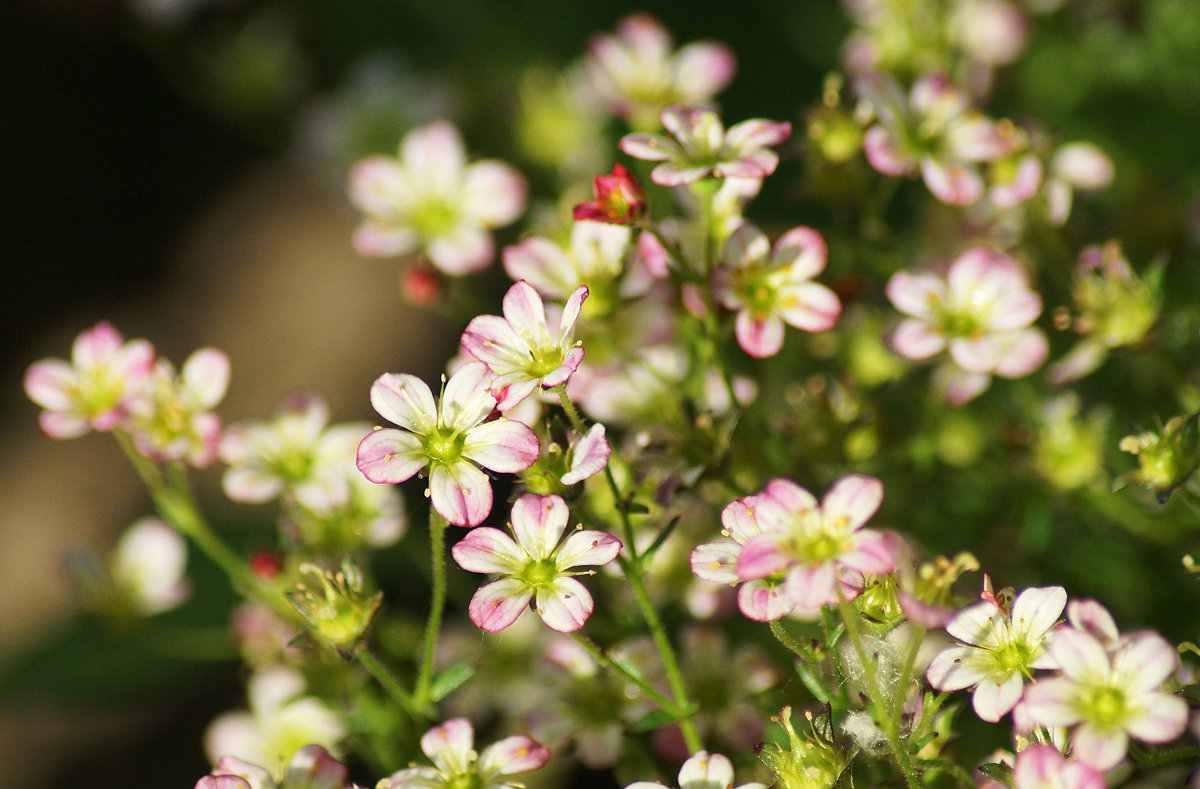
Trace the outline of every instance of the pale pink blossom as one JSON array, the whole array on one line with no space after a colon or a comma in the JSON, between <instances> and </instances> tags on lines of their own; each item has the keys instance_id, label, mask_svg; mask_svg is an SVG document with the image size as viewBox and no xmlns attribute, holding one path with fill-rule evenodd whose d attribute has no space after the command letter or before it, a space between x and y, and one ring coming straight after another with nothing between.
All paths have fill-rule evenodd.
<instances>
[{"instance_id":1,"label":"pale pink blossom","mask_svg":"<svg viewBox=\"0 0 1200 789\"><path fill-rule=\"evenodd\" d=\"M940 652L932 661L927 671L927 678L934 688L945 691L974 688L972 700L975 711L984 720L995 723L1016 705L1033 670L1055 668L1056 662L1046 650L1047 637L1058 622L1066 602L1066 591L1061 587L1034 587L1023 590L1009 607L994 598L974 604L960 611L946 626L946 632L960 643Z\"/></svg>"},{"instance_id":2,"label":"pale pink blossom","mask_svg":"<svg viewBox=\"0 0 1200 789\"><path fill-rule=\"evenodd\" d=\"M1017 754L1013 774L1013 789L1105 789L1106 785L1102 772L1091 766L1079 761L1067 758L1057 749L1048 744L1034 743Z\"/></svg>"},{"instance_id":3,"label":"pale pink blossom","mask_svg":"<svg viewBox=\"0 0 1200 789\"><path fill-rule=\"evenodd\" d=\"M505 270L512 279L525 281L546 298L565 302L581 285L604 295L625 269L625 256L631 245L632 230L627 226L588 221L574 222L569 243L566 248L545 237L532 236L504 249L502 257Z\"/></svg>"},{"instance_id":4,"label":"pale pink blossom","mask_svg":"<svg viewBox=\"0 0 1200 789\"><path fill-rule=\"evenodd\" d=\"M74 438L91 430L110 431L126 418L129 404L141 394L145 380L150 374L154 364L154 349L146 340L127 341L110 323L102 322L80 334L74 341L70 362L55 358L42 360L30 366L24 377L24 388L31 400L45 410L39 415L39 424L45 433L54 438Z\"/></svg>"},{"instance_id":5,"label":"pale pink blossom","mask_svg":"<svg viewBox=\"0 0 1200 789\"><path fill-rule=\"evenodd\" d=\"M739 345L750 355L761 358L775 355L782 348L785 324L811 332L820 332L832 327L840 315L841 305L836 295L828 287L810 281L825 268L827 252L824 240L817 231L807 227L796 227L781 235L772 247L768 238L753 224L745 222L734 231L725 245L723 265L714 270L710 283L715 300L726 308L737 310L735 330Z\"/></svg>"},{"instance_id":6,"label":"pale pink blossom","mask_svg":"<svg viewBox=\"0 0 1200 789\"><path fill-rule=\"evenodd\" d=\"M452 548L452 554L460 566L471 572L501 574L501 578L485 585L476 592L469 605L469 616L476 625L488 632L498 632L510 626L531 605L549 627L560 632L571 632L581 628L592 613L594 603L588 589L573 576L592 573L574 568L602 566L615 559L622 546L621 542L606 532L579 529L563 539L569 516L567 505L558 495L525 494L513 504L510 525L513 537L498 529L487 527L476 528Z\"/></svg>"},{"instance_id":7,"label":"pale pink blossom","mask_svg":"<svg viewBox=\"0 0 1200 789\"><path fill-rule=\"evenodd\" d=\"M622 19L617 26L616 35L596 35L588 46L587 73L593 87L616 114L627 119L635 128L654 124L661 109L672 104L704 104L729 84L736 67L735 55L726 45L715 42L695 42L674 51L671 36L657 20L645 13L637 13Z\"/></svg>"},{"instance_id":8,"label":"pale pink blossom","mask_svg":"<svg viewBox=\"0 0 1200 789\"><path fill-rule=\"evenodd\" d=\"M878 509L883 497L883 486L878 479L862 475L850 475L839 480L829 489L820 503L805 489L787 479L772 480L754 505L754 515L764 528L762 533L748 540L738 555L736 570L739 579L749 581L784 575L786 596L796 608L813 609L856 597L863 585L863 575L889 575L896 567L888 541L880 532L862 528Z\"/></svg>"},{"instance_id":9,"label":"pale pink blossom","mask_svg":"<svg viewBox=\"0 0 1200 789\"><path fill-rule=\"evenodd\" d=\"M931 272L896 272L889 281L885 292L894 306L908 317L899 324L892 338L895 351L910 359L927 359L946 350L954 367L963 374L948 384L951 402L963 403L987 387L991 375L1014 378L1030 374L1044 362L1049 348L1043 332L1031 326L1042 310L1041 298L1029 286L1027 276L1015 259L991 248L978 246L967 249L951 264L945 277Z\"/></svg>"},{"instance_id":10,"label":"pale pink blossom","mask_svg":"<svg viewBox=\"0 0 1200 789\"><path fill-rule=\"evenodd\" d=\"M494 244L489 230L512 223L523 211L527 189L525 181L513 168L496 160L483 160L468 164L461 136L456 128L444 120L411 131L401 142L398 157L372 156L357 162L349 172L348 191L352 204L366 215L354 234L354 245L360 254L371 256L396 256L422 249L432 264L447 275L465 275L487 267L494 257Z\"/></svg>"},{"instance_id":11,"label":"pale pink blossom","mask_svg":"<svg viewBox=\"0 0 1200 789\"><path fill-rule=\"evenodd\" d=\"M289 760L279 781L267 770L258 765L234 756L226 755L219 758L210 775L203 778L197 783L195 789L356 789L357 785L348 782L348 769L320 745L308 745L297 751Z\"/></svg>"},{"instance_id":12,"label":"pale pink blossom","mask_svg":"<svg viewBox=\"0 0 1200 789\"><path fill-rule=\"evenodd\" d=\"M697 752L685 761L678 774L678 789L733 789L734 779L734 771L732 762L722 754L710 754L703 750ZM625 789L668 789L664 785L657 782L639 781L628 785ZM737 789L766 789L766 785L758 782L752 782L740 785Z\"/></svg>"},{"instance_id":13,"label":"pale pink blossom","mask_svg":"<svg viewBox=\"0 0 1200 789\"><path fill-rule=\"evenodd\" d=\"M1071 750L1074 757L1102 771L1118 765L1126 755L1130 738L1153 744L1169 743L1181 735L1187 726L1188 706L1184 700L1162 688L1178 667L1178 652L1157 633L1146 632L1130 635L1112 652L1090 633L1067 626L1054 633L1047 648L1061 673L1055 677L1037 681L1026 690L1022 705L1030 718L1040 725L1072 727Z\"/></svg>"},{"instance_id":14,"label":"pale pink blossom","mask_svg":"<svg viewBox=\"0 0 1200 789\"><path fill-rule=\"evenodd\" d=\"M222 351L204 347L190 355L177 375L174 366L166 359L159 359L144 382L141 396L130 402L128 425L136 446L141 453L157 461L184 461L197 468L206 467L217 458L222 427L219 417L212 411L224 397L230 374L230 361Z\"/></svg>"},{"instance_id":15,"label":"pale pink blossom","mask_svg":"<svg viewBox=\"0 0 1200 789\"><path fill-rule=\"evenodd\" d=\"M695 182L707 178L748 178L761 179L773 173L779 162L779 154L769 149L784 142L791 134L791 123L755 119L743 121L726 130L717 114L712 111L677 105L662 110L661 122L670 136L651 134L629 134L620 141L621 150L634 158L662 162L653 169L650 177L654 183L665 186L676 186Z\"/></svg>"},{"instance_id":16,"label":"pale pink blossom","mask_svg":"<svg viewBox=\"0 0 1200 789\"><path fill-rule=\"evenodd\" d=\"M531 285L522 280L510 287L503 300L503 316L485 315L472 318L459 341L467 353L488 365L494 375L490 387L501 411L508 411L529 396L539 385L547 390L566 384L585 356L582 344L574 341L574 329L583 303L590 291L582 285L571 293L561 314L550 326L542 299Z\"/></svg>"},{"instance_id":17,"label":"pale pink blossom","mask_svg":"<svg viewBox=\"0 0 1200 789\"><path fill-rule=\"evenodd\" d=\"M1114 166L1111 159L1096 145L1086 142L1066 143L1058 148L1051 159L1048 178L1044 190L1050 219L1054 224L1061 225L1067 220L1071 210L1075 191L1094 191L1108 186L1114 178Z\"/></svg>"},{"instance_id":18,"label":"pale pink blossom","mask_svg":"<svg viewBox=\"0 0 1200 789\"><path fill-rule=\"evenodd\" d=\"M517 473L529 467L538 457L541 445L529 426L502 418L487 421L497 405L489 387L492 374L483 362L469 362L458 369L447 381L440 402L436 402L431 391L423 381L413 375L385 373L371 387L371 402L378 413L402 429L378 428L363 439L357 450L357 467L372 483L391 484L405 481L422 470L428 470L430 495L433 508L450 522L462 526L476 526L490 513L493 499L490 481L479 467L502 473Z\"/></svg>"},{"instance_id":19,"label":"pale pink blossom","mask_svg":"<svg viewBox=\"0 0 1200 789\"><path fill-rule=\"evenodd\" d=\"M187 599L191 588L186 578L187 546L183 537L174 529L158 518L146 517L132 524L119 539L111 560L112 579L121 598L141 615L152 615L177 607Z\"/></svg>"},{"instance_id":20,"label":"pale pink blossom","mask_svg":"<svg viewBox=\"0 0 1200 789\"><path fill-rule=\"evenodd\" d=\"M380 781L375 789L456 789L467 785L475 789L520 789L524 784L514 782L510 776L542 768L550 758L548 750L528 737L520 735L506 737L478 752L474 748L474 732L471 723L463 718L455 718L429 730L421 738L419 746L434 766L414 766L403 769Z\"/></svg>"}]
</instances>

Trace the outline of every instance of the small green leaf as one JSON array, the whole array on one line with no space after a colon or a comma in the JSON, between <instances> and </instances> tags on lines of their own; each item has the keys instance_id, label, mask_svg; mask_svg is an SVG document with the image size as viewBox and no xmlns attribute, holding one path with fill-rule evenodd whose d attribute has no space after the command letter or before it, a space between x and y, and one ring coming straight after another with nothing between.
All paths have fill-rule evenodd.
<instances>
[{"instance_id":1,"label":"small green leaf","mask_svg":"<svg viewBox=\"0 0 1200 789\"><path fill-rule=\"evenodd\" d=\"M472 665L465 663L459 663L451 666L438 674L431 683L430 694L434 702L439 702L464 683L475 673L475 669Z\"/></svg>"},{"instance_id":2,"label":"small green leaf","mask_svg":"<svg viewBox=\"0 0 1200 789\"><path fill-rule=\"evenodd\" d=\"M1011 785L1013 774L1013 768L1007 764L998 762L996 763L985 763L976 768L987 777L1002 782L1007 785Z\"/></svg>"},{"instance_id":3,"label":"small green leaf","mask_svg":"<svg viewBox=\"0 0 1200 789\"><path fill-rule=\"evenodd\" d=\"M632 724L631 730L636 733L641 733L661 728L676 722L676 717L666 710L661 708L652 711L639 719Z\"/></svg>"}]
</instances>

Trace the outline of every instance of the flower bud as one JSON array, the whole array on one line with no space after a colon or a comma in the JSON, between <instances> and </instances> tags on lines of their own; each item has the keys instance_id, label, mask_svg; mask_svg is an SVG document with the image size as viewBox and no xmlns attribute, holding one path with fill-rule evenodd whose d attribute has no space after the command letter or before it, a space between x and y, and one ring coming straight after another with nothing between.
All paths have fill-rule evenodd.
<instances>
[{"instance_id":1,"label":"flower bud","mask_svg":"<svg viewBox=\"0 0 1200 789\"><path fill-rule=\"evenodd\" d=\"M338 572L325 570L311 563L300 564L300 573L316 576L320 583L320 588L314 588L301 583L286 596L309 624L312 636L319 641L339 649L350 649L363 637L372 617L382 600L382 592L368 597L363 596L363 578L360 569L347 559Z\"/></svg>"},{"instance_id":2,"label":"flower bud","mask_svg":"<svg viewBox=\"0 0 1200 789\"><path fill-rule=\"evenodd\" d=\"M573 211L574 219L597 221L612 224L634 224L645 215L647 206L646 194L638 181L620 164L615 164L610 175L596 175L593 181L594 200L576 205Z\"/></svg>"},{"instance_id":3,"label":"flower bud","mask_svg":"<svg viewBox=\"0 0 1200 789\"><path fill-rule=\"evenodd\" d=\"M1182 415L1174 417L1159 429L1124 437L1119 444L1120 449L1138 456L1139 468L1126 474L1123 481L1144 485L1155 491L1160 502L1164 504L1173 491L1188 481L1200 464L1200 413L1188 416Z\"/></svg>"},{"instance_id":4,"label":"flower bud","mask_svg":"<svg viewBox=\"0 0 1200 789\"><path fill-rule=\"evenodd\" d=\"M832 742L830 725L827 718L820 720L823 733L817 731L817 721L810 712L805 712L809 730L802 736L796 732L791 722L791 708L786 706L774 720L784 729L788 739L787 747L772 743L766 745L761 754L762 759L777 779L776 785L782 789L827 789L835 785L848 765L848 757Z\"/></svg>"}]
</instances>

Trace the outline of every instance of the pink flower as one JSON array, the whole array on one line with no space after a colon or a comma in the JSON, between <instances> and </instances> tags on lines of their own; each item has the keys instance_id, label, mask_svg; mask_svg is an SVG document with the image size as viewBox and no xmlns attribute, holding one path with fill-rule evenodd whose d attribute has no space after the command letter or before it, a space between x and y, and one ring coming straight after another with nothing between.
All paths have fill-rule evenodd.
<instances>
[{"instance_id":1,"label":"pink flower","mask_svg":"<svg viewBox=\"0 0 1200 789\"><path fill-rule=\"evenodd\" d=\"M524 280L546 298L564 301L581 286L586 285L590 291L606 292L625 269L624 257L630 246L632 234L630 227L581 220L573 225L569 247L565 248L545 237L532 236L505 248L502 254L504 269L513 280Z\"/></svg>"},{"instance_id":2,"label":"pink flower","mask_svg":"<svg viewBox=\"0 0 1200 789\"><path fill-rule=\"evenodd\" d=\"M580 286L568 298L564 311L553 327L549 326L542 299L533 287L521 279L510 288L503 299L503 317L491 315L479 316L470 321L461 339L463 350L488 365L495 377L490 385L500 411L507 411L523 401L540 385L544 389L552 389L566 383L578 368L584 356L583 344L574 342L574 329L581 307L589 292L586 286Z\"/></svg>"},{"instance_id":3,"label":"pink flower","mask_svg":"<svg viewBox=\"0 0 1200 789\"><path fill-rule=\"evenodd\" d=\"M640 12L625 18L618 24L616 35L598 35L591 40L587 60L587 72L593 86L615 113L627 119L636 127L645 127L654 123L661 108L673 104L703 104L727 86L737 66L732 51L723 44L712 42L691 43L672 53L673 43L669 34L656 19Z\"/></svg>"},{"instance_id":4,"label":"pink flower","mask_svg":"<svg viewBox=\"0 0 1200 789\"><path fill-rule=\"evenodd\" d=\"M130 402L140 395L145 380L151 372L154 361L154 348L145 340L124 341L122 336L110 323L102 322L77 336L72 348L71 363L58 359L46 359L33 364L24 375L24 387L28 397L45 410L39 415L39 424L45 433L54 438L74 438L90 430L109 431L125 420Z\"/></svg>"},{"instance_id":5,"label":"pink flower","mask_svg":"<svg viewBox=\"0 0 1200 789\"><path fill-rule=\"evenodd\" d=\"M480 588L470 602L469 615L473 623L488 632L498 632L512 625L530 604L549 627L560 632L571 632L580 629L592 613L594 605L590 592L573 576L592 572L571 572L576 567L605 565L616 558L623 544L609 533L581 529L562 540L568 521L568 509L561 497L526 494L513 504L510 527L516 541L499 529L484 527L474 530L452 548L452 554L461 567L471 572L500 573L503 577Z\"/></svg>"},{"instance_id":6,"label":"pink flower","mask_svg":"<svg viewBox=\"0 0 1200 789\"><path fill-rule=\"evenodd\" d=\"M1013 773L1013 789L1105 789L1106 785L1102 772L1082 762L1067 759L1063 754L1051 745L1037 743L1028 746L1017 755Z\"/></svg>"},{"instance_id":7,"label":"pink flower","mask_svg":"<svg viewBox=\"0 0 1200 789\"><path fill-rule=\"evenodd\" d=\"M371 256L396 256L421 248L436 268L449 275L465 275L487 267L494 255L494 244L488 230L513 222L523 211L527 187L523 178L508 165L491 159L467 164L462 140L456 128L444 120L411 131L401 142L399 157L372 156L355 163L349 174L348 191L352 204L367 215L354 234L354 246L360 254Z\"/></svg>"},{"instance_id":8,"label":"pink flower","mask_svg":"<svg viewBox=\"0 0 1200 789\"><path fill-rule=\"evenodd\" d=\"M1053 668L1056 664L1046 650L1047 636L1057 623L1066 603L1066 591L1061 587L1037 587L1025 589L1013 602L1010 611L994 598L977 603L959 612L946 626L947 633L962 643L941 651L932 661L927 671L928 682L936 689L950 691L974 687L973 704L976 713L985 721L996 722L1013 708L1021 698L1025 683L1034 669Z\"/></svg>"},{"instance_id":9,"label":"pink flower","mask_svg":"<svg viewBox=\"0 0 1200 789\"><path fill-rule=\"evenodd\" d=\"M1142 633L1129 636L1111 653L1090 633L1066 626L1055 632L1047 648L1062 674L1056 677L1037 681L1026 690L1022 706L1033 721L1044 726L1075 726L1070 739L1073 757L1100 770L1107 770L1119 764L1126 754L1129 737L1152 744L1168 743L1181 735L1187 726L1188 708L1182 698L1161 689L1178 667L1178 653L1157 633Z\"/></svg>"},{"instance_id":10,"label":"pink flower","mask_svg":"<svg viewBox=\"0 0 1200 789\"><path fill-rule=\"evenodd\" d=\"M810 492L786 479L773 479L755 505L755 515L765 530L744 545L738 557L736 571L741 580L756 580L784 574L786 596L796 608L813 609L838 602L838 584L843 597L854 598L861 589L863 575L885 575L895 570L895 560L884 536L878 532L862 528L879 508L884 488L878 479L861 475L851 475L841 479L831 487L820 504Z\"/></svg>"},{"instance_id":11,"label":"pink flower","mask_svg":"<svg viewBox=\"0 0 1200 789\"><path fill-rule=\"evenodd\" d=\"M194 789L355 789L357 785L348 783L348 772L345 765L335 759L321 745L308 745L297 751L288 763L281 781L277 783L268 771L260 766L232 756L222 756L209 776L200 779Z\"/></svg>"},{"instance_id":12,"label":"pink flower","mask_svg":"<svg viewBox=\"0 0 1200 789\"><path fill-rule=\"evenodd\" d=\"M676 105L662 110L661 122L671 137L649 134L627 134L620 142L621 150L634 158L662 162L651 173L651 181L662 186L676 186L711 178L725 178L729 177L762 179L774 172L779 160L778 154L768 148L780 144L791 135L790 123L755 119L744 121L726 130L716 113L706 110Z\"/></svg>"},{"instance_id":13,"label":"pink flower","mask_svg":"<svg viewBox=\"0 0 1200 789\"><path fill-rule=\"evenodd\" d=\"M503 419L486 421L497 405L489 390L491 372L483 362L469 362L457 370L447 381L440 403L436 403L429 387L413 375L385 373L371 387L371 402L378 413L403 429L378 428L364 438L357 449L357 467L368 480L382 484L401 483L426 468L429 474L429 493L434 509L453 524L470 527L479 524L492 510L492 484L479 467L502 473L517 473L529 467L537 458L541 447L534 432L524 424Z\"/></svg>"},{"instance_id":14,"label":"pink flower","mask_svg":"<svg viewBox=\"0 0 1200 789\"><path fill-rule=\"evenodd\" d=\"M716 269L710 279L714 297L722 306L738 311L735 326L738 343L749 355L761 358L772 356L780 351L784 338L784 323L813 333L831 328L840 315L841 305L836 295L828 287L810 281L826 266L826 245L819 232L807 227L796 227L781 236L772 248L766 236L751 223L745 222L734 231L725 245L724 258L727 265Z\"/></svg>"},{"instance_id":15,"label":"pink flower","mask_svg":"<svg viewBox=\"0 0 1200 789\"><path fill-rule=\"evenodd\" d=\"M573 210L573 217L577 220L588 220L614 224L635 224L644 216L647 209L646 195L641 185L622 164L615 164L610 175L596 175L593 180L594 200L576 205Z\"/></svg>"},{"instance_id":16,"label":"pink flower","mask_svg":"<svg viewBox=\"0 0 1200 789\"><path fill-rule=\"evenodd\" d=\"M230 374L230 361L222 351L205 347L191 354L178 375L169 361L161 359L156 362L143 387L142 396L130 402L128 426L139 451L151 459L162 462L183 460L197 468L206 467L217 458L221 432L221 421L211 410L224 398Z\"/></svg>"},{"instance_id":17,"label":"pink flower","mask_svg":"<svg viewBox=\"0 0 1200 789\"><path fill-rule=\"evenodd\" d=\"M995 250L980 245L966 250L952 263L945 277L930 273L896 272L887 284L887 297L897 309L908 316L897 328L892 340L895 351L910 359L925 359L947 350L955 372L963 375L950 383L952 402L963 403L986 388L993 374L1011 378L1026 376L1042 364L1049 350L1044 333L1030 326L1043 309L1040 297L1029 287L1026 275L1015 260Z\"/></svg>"},{"instance_id":18,"label":"pink flower","mask_svg":"<svg viewBox=\"0 0 1200 789\"><path fill-rule=\"evenodd\" d=\"M476 789L518 789L523 785L513 783L508 776L539 769L550 759L548 750L531 739L520 735L507 737L485 748L478 754L473 747L474 732L470 722L463 718L455 718L426 732L419 741L422 750L434 766L414 766L399 771L379 782L376 789L456 789L467 785Z\"/></svg>"}]
</instances>

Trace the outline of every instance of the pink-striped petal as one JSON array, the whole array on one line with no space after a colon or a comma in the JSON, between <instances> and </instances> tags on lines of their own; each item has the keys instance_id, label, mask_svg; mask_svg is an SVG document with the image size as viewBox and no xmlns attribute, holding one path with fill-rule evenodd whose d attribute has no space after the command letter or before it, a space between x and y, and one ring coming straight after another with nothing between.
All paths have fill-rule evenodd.
<instances>
[{"instance_id":1,"label":"pink-striped petal","mask_svg":"<svg viewBox=\"0 0 1200 789\"><path fill-rule=\"evenodd\" d=\"M763 119L750 119L736 124L729 128L724 137L724 143L727 149L736 151L777 146L789 138L793 130L789 122L776 122Z\"/></svg>"},{"instance_id":2,"label":"pink-striped petal","mask_svg":"<svg viewBox=\"0 0 1200 789\"><path fill-rule=\"evenodd\" d=\"M778 315L789 325L811 332L825 331L835 325L841 313L841 304L835 293L823 285L812 283L787 284L780 288L777 296L776 309Z\"/></svg>"},{"instance_id":3,"label":"pink-striped petal","mask_svg":"<svg viewBox=\"0 0 1200 789\"><path fill-rule=\"evenodd\" d=\"M524 209L528 188L526 181L515 169L501 162L485 160L474 163L467 167L463 177L462 197L465 211L491 228L506 225L517 219Z\"/></svg>"},{"instance_id":4,"label":"pink-striped petal","mask_svg":"<svg viewBox=\"0 0 1200 789\"><path fill-rule=\"evenodd\" d=\"M694 575L705 581L722 584L733 584L739 581L736 568L741 546L731 540L718 540L713 542L702 544L693 549L690 555L690 567Z\"/></svg>"},{"instance_id":5,"label":"pink-striped petal","mask_svg":"<svg viewBox=\"0 0 1200 789\"><path fill-rule=\"evenodd\" d=\"M493 497L490 481L482 471L467 462L461 462L451 465L435 464L431 472L429 489L433 508L451 523L462 527L472 527L482 522L491 511Z\"/></svg>"},{"instance_id":6,"label":"pink-striped petal","mask_svg":"<svg viewBox=\"0 0 1200 789\"><path fill-rule=\"evenodd\" d=\"M356 457L356 466L365 478L373 482L383 484L392 484L405 481L429 464L429 459L419 438L410 432L387 428L373 431L363 438L358 447Z\"/></svg>"},{"instance_id":7,"label":"pink-striped petal","mask_svg":"<svg viewBox=\"0 0 1200 789\"><path fill-rule=\"evenodd\" d=\"M660 135L642 134L630 134L625 136L619 141L619 146L622 151L633 158L652 161L666 161L682 153L677 144Z\"/></svg>"},{"instance_id":8,"label":"pink-striped petal","mask_svg":"<svg viewBox=\"0 0 1200 789\"><path fill-rule=\"evenodd\" d=\"M421 737L420 744L422 751L443 772L457 773L466 772L474 758L472 753L474 736L473 728L466 718L455 718L429 730Z\"/></svg>"},{"instance_id":9,"label":"pink-striped petal","mask_svg":"<svg viewBox=\"0 0 1200 789\"><path fill-rule=\"evenodd\" d=\"M533 596L533 591L522 581L516 578L508 577L484 585L473 596L469 604L468 613L470 620L478 627L486 632L497 633L514 624L525 610Z\"/></svg>"},{"instance_id":10,"label":"pink-striped petal","mask_svg":"<svg viewBox=\"0 0 1200 789\"><path fill-rule=\"evenodd\" d=\"M490 527L479 527L472 530L451 549L452 556L461 568L470 572L489 574L495 573L512 575L518 573L524 568L528 558L513 539L501 530Z\"/></svg>"},{"instance_id":11,"label":"pink-striped petal","mask_svg":"<svg viewBox=\"0 0 1200 789\"><path fill-rule=\"evenodd\" d=\"M373 407L381 416L395 424L421 436L427 435L435 430L437 419L437 407L430 389L421 379L413 375L385 373L374 382L370 391L370 399Z\"/></svg>"},{"instance_id":12,"label":"pink-striped petal","mask_svg":"<svg viewBox=\"0 0 1200 789\"><path fill-rule=\"evenodd\" d=\"M501 473L517 473L530 467L537 459L540 453L540 444L535 433L526 425L520 422L501 418L469 429L464 436L463 456L490 470Z\"/></svg>"},{"instance_id":13,"label":"pink-striped petal","mask_svg":"<svg viewBox=\"0 0 1200 789\"><path fill-rule=\"evenodd\" d=\"M482 228L471 224L461 224L450 233L427 239L426 247L430 262L441 271L452 276L461 276L477 272L487 267L493 260L495 249L492 236Z\"/></svg>"},{"instance_id":14,"label":"pink-striped petal","mask_svg":"<svg viewBox=\"0 0 1200 789\"><path fill-rule=\"evenodd\" d=\"M23 379L24 388L27 395L36 404L50 410L61 411L73 408L75 404L71 392L78 379L75 369L62 359L47 359L35 363L28 368Z\"/></svg>"},{"instance_id":15,"label":"pink-striped petal","mask_svg":"<svg viewBox=\"0 0 1200 789\"><path fill-rule=\"evenodd\" d=\"M769 576L784 570L792 563L792 559L782 550L780 543L786 539L786 535L774 532L767 532L748 541L743 547L739 555L737 566L737 575L744 580L752 580Z\"/></svg>"},{"instance_id":16,"label":"pink-striped petal","mask_svg":"<svg viewBox=\"0 0 1200 789\"><path fill-rule=\"evenodd\" d=\"M568 523L569 513L567 506L561 497L554 495L543 496L535 494L524 494L513 504L511 512L511 525L518 544L525 553L534 561L545 559L551 555L561 539Z\"/></svg>"},{"instance_id":17,"label":"pink-striped petal","mask_svg":"<svg viewBox=\"0 0 1200 789\"><path fill-rule=\"evenodd\" d=\"M938 328L923 320L908 319L901 322L897 327L892 336L892 344L896 352L907 358L915 360L922 360L930 357L942 351L946 346L946 338Z\"/></svg>"},{"instance_id":18,"label":"pink-striped petal","mask_svg":"<svg viewBox=\"0 0 1200 789\"><path fill-rule=\"evenodd\" d=\"M594 602L589 592L579 581L571 577L560 577L555 579L549 587L538 588L536 595L536 604L538 612L547 626L559 632L574 632L584 625L594 609Z\"/></svg>"},{"instance_id":19,"label":"pink-striped petal","mask_svg":"<svg viewBox=\"0 0 1200 789\"><path fill-rule=\"evenodd\" d=\"M441 420L445 427L458 431L469 430L484 421L495 408L495 401L489 390L489 384L493 374L488 366L481 362L473 361L462 366L450 376L445 386L440 407Z\"/></svg>"},{"instance_id":20,"label":"pink-striped petal","mask_svg":"<svg viewBox=\"0 0 1200 789\"><path fill-rule=\"evenodd\" d=\"M1128 735L1123 729L1101 728L1085 722L1075 729L1071 737L1071 752L1075 758L1099 770L1106 771L1118 765L1126 755L1128 748Z\"/></svg>"},{"instance_id":21,"label":"pink-striped petal","mask_svg":"<svg viewBox=\"0 0 1200 789\"><path fill-rule=\"evenodd\" d=\"M585 530L572 533L563 543L556 555L556 562L559 570L563 571L580 566L599 566L607 564L615 559L622 547L622 542L609 533L595 530Z\"/></svg>"},{"instance_id":22,"label":"pink-striped petal","mask_svg":"<svg viewBox=\"0 0 1200 789\"><path fill-rule=\"evenodd\" d=\"M975 711L981 719L993 723L997 722L1015 706L1021 698L1024 685L1023 676L1018 672L1013 672L1003 679L998 681L990 676L979 683L972 695L972 704Z\"/></svg>"},{"instance_id":23,"label":"pink-striped petal","mask_svg":"<svg viewBox=\"0 0 1200 789\"><path fill-rule=\"evenodd\" d=\"M502 739L484 748L479 758L479 769L481 774L494 775L508 775L536 770L544 766L549 760L549 751L538 743L526 736L517 735Z\"/></svg>"},{"instance_id":24,"label":"pink-striped petal","mask_svg":"<svg viewBox=\"0 0 1200 789\"><path fill-rule=\"evenodd\" d=\"M1169 693L1148 693L1140 696L1139 703L1140 709L1133 713L1125 722L1125 727L1129 734L1141 741L1156 744L1168 743L1179 737L1187 727L1189 710L1187 703L1182 699Z\"/></svg>"},{"instance_id":25,"label":"pink-striped petal","mask_svg":"<svg viewBox=\"0 0 1200 789\"><path fill-rule=\"evenodd\" d=\"M570 485L580 482L602 471L607 464L611 456L612 449L605 436L604 424L596 423L577 441L572 449L570 470L561 476L561 482Z\"/></svg>"},{"instance_id":26,"label":"pink-striped petal","mask_svg":"<svg viewBox=\"0 0 1200 789\"><path fill-rule=\"evenodd\" d=\"M754 621L765 622L775 621L792 612L796 606L795 602L787 595L784 584L765 580L754 580L744 583L738 590L738 609L748 618Z\"/></svg>"},{"instance_id":27,"label":"pink-striped petal","mask_svg":"<svg viewBox=\"0 0 1200 789\"><path fill-rule=\"evenodd\" d=\"M861 475L850 475L840 479L825 495L822 504L823 520L827 526L843 533L857 529L867 522L877 511L883 499L883 485L877 478Z\"/></svg>"},{"instance_id":28,"label":"pink-striped petal","mask_svg":"<svg viewBox=\"0 0 1200 789\"><path fill-rule=\"evenodd\" d=\"M784 322L778 315L769 314L758 317L749 310L741 310L735 318L735 333L740 347L748 354L756 358L767 358L776 355L782 347L784 339Z\"/></svg>"}]
</instances>

